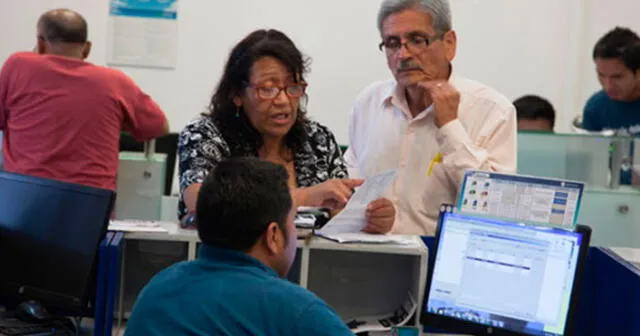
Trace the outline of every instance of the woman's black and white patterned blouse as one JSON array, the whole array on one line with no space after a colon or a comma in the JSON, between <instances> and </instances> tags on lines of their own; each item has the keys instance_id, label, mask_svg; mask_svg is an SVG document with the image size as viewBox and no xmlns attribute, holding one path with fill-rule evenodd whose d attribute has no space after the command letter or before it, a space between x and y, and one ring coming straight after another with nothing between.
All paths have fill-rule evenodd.
<instances>
[{"instance_id":1,"label":"woman's black and white patterned blouse","mask_svg":"<svg viewBox=\"0 0 640 336\"><path fill-rule=\"evenodd\" d=\"M178 214L180 219L187 213L183 199L183 192L189 186L195 183L203 183L206 176L220 161L231 155L230 147L210 116L201 116L188 124L180 134L178 145L180 185L180 196ZM314 121L310 121L307 126L308 134L308 142L294 154L294 164L298 187L307 187L321 183L333 178L347 178L348 174L342 154L334 136L328 128ZM256 156L251 148L247 148L245 156Z\"/></svg>"}]
</instances>

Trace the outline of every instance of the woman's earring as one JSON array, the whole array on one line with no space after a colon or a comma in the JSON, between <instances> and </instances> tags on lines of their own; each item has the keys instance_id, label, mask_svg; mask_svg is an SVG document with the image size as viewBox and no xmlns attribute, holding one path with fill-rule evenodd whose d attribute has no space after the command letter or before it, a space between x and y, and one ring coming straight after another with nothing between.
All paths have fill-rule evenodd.
<instances>
[{"instance_id":1,"label":"woman's earring","mask_svg":"<svg viewBox=\"0 0 640 336\"><path fill-rule=\"evenodd\" d=\"M240 117L240 109L238 105L236 108L236 110L235 117L238 118Z\"/></svg>"}]
</instances>

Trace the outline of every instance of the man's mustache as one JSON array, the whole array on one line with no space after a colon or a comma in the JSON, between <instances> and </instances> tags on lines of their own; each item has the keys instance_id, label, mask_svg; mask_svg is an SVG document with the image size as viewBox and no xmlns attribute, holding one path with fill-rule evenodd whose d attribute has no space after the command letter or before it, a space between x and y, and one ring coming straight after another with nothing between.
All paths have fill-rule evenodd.
<instances>
[{"instance_id":1,"label":"man's mustache","mask_svg":"<svg viewBox=\"0 0 640 336\"><path fill-rule=\"evenodd\" d=\"M422 65L410 59L408 60L401 61L397 68L397 71L400 72L410 70L423 70L423 69Z\"/></svg>"}]
</instances>

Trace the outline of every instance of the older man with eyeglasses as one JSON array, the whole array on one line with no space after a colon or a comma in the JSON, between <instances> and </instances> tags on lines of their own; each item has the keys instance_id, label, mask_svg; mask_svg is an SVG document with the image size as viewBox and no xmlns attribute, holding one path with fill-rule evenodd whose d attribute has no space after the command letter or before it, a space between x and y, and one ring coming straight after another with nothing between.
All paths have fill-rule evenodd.
<instances>
[{"instance_id":1,"label":"older man with eyeglasses","mask_svg":"<svg viewBox=\"0 0 640 336\"><path fill-rule=\"evenodd\" d=\"M345 155L350 176L365 178L390 169L397 169L396 181L386 195L396 206L396 214L391 233L433 235L439 207L443 203L455 201L464 170L475 169L504 172L516 172L516 109L507 98L489 87L457 75L451 64L456 54L457 38L452 26L449 0L387 0L382 3L378 16L378 26L382 41L378 47L386 56L388 65L394 76L394 80L377 82L364 89L357 99L349 118L349 147Z\"/></svg>"}]
</instances>

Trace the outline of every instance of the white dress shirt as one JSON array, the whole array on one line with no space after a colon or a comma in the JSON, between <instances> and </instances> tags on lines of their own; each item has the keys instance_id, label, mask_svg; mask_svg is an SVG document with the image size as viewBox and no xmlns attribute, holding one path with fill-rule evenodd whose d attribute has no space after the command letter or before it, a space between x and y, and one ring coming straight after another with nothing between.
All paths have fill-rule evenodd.
<instances>
[{"instance_id":1,"label":"white dress shirt","mask_svg":"<svg viewBox=\"0 0 640 336\"><path fill-rule=\"evenodd\" d=\"M349 146L345 156L350 177L364 178L389 170L397 169L396 179L385 195L396 205L396 217L392 232L402 234L434 235L440 204L455 203L464 172L467 168L510 173L515 172L517 159L517 126L515 108L507 98L490 88L474 81L451 74L449 81L461 94L457 119L440 128L435 125L432 105L414 118L410 113L405 94L397 86L395 80L374 83L361 92L349 117ZM440 152L443 161L434 165L429 176L428 172L430 163Z\"/></svg>"}]
</instances>

